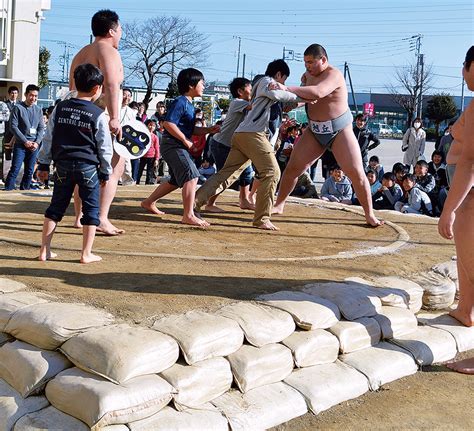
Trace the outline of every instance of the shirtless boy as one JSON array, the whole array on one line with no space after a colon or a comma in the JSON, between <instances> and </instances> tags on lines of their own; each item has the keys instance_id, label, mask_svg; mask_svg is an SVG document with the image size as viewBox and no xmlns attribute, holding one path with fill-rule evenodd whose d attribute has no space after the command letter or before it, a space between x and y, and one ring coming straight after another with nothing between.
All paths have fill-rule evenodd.
<instances>
[{"instance_id":1,"label":"shirtless boy","mask_svg":"<svg viewBox=\"0 0 474 431\"><path fill-rule=\"evenodd\" d=\"M119 42L122 35L122 30L118 16L115 12L108 10L100 10L92 16L91 27L95 39L92 44L86 46L77 53L72 62L70 70L69 85L71 90L75 89L73 72L78 65L88 63L95 65L100 69L104 76L103 95L100 101L102 107L107 108L110 132L120 138L121 134L121 127L119 117L121 100L120 91L120 86L123 80L123 67L118 48ZM114 153L112 162L113 172L105 187L101 190L100 199L100 223L98 230L108 235L117 235L125 231L117 228L108 220L109 211L116 192L119 180L123 173L125 162L123 158Z\"/></svg>"},{"instance_id":2,"label":"shirtless boy","mask_svg":"<svg viewBox=\"0 0 474 431\"><path fill-rule=\"evenodd\" d=\"M305 86L301 87L287 87L278 83L274 88L290 91L305 100L316 100L316 103L308 104L308 114L310 125L304 132L293 152L283 175L277 200L272 212L278 214L283 213L285 201L294 188L298 177L323 155L326 150L331 149L338 163L342 169L352 181L356 194L364 210L367 223L374 228L384 223L376 218L373 212L370 187L363 168L360 150L357 140L352 130L352 115L348 107L346 83L341 72L329 64L326 51L321 45L313 44L304 51L304 58L306 71L302 79Z\"/></svg>"}]
</instances>

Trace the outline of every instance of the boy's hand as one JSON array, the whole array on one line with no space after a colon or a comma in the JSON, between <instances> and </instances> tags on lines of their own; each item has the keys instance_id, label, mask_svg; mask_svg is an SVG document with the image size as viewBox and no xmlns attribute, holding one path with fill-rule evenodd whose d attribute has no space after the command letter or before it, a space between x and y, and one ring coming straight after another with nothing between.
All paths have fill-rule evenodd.
<instances>
[{"instance_id":1,"label":"boy's hand","mask_svg":"<svg viewBox=\"0 0 474 431\"><path fill-rule=\"evenodd\" d=\"M118 119L114 118L111 118L109 121L109 129L111 133L115 136L118 141L120 141L122 137L122 128L120 123Z\"/></svg>"},{"instance_id":2,"label":"boy's hand","mask_svg":"<svg viewBox=\"0 0 474 431\"><path fill-rule=\"evenodd\" d=\"M275 81L276 82L271 82L268 86L268 90L280 90L287 91L287 87L284 85Z\"/></svg>"},{"instance_id":3,"label":"boy's hand","mask_svg":"<svg viewBox=\"0 0 474 431\"><path fill-rule=\"evenodd\" d=\"M188 139L186 139L182 141L183 144L189 151L193 146L194 145L192 141Z\"/></svg>"},{"instance_id":4,"label":"boy's hand","mask_svg":"<svg viewBox=\"0 0 474 431\"><path fill-rule=\"evenodd\" d=\"M209 133L211 134L215 134L219 132L220 132L221 126L219 125L215 125L209 128Z\"/></svg>"},{"instance_id":5,"label":"boy's hand","mask_svg":"<svg viewBox=\"0 0 474 431\"><path fill-rule=\"evenodd\" d=\"M108 180L102 179L100 181L100 187L105 187L106 183L107 185Z\"/></svg>"},{"instance_id":6,"label":"boy's hand","mask_svg":"<svg viewBox=\"0 0 474 431\"><path fill-rule=\"evenodd\" d=\"M38 170L37 173L37 178L42 182L46 182L48 180L49 176L49 171L42 171Z\"/></svg>"}]
</instances>

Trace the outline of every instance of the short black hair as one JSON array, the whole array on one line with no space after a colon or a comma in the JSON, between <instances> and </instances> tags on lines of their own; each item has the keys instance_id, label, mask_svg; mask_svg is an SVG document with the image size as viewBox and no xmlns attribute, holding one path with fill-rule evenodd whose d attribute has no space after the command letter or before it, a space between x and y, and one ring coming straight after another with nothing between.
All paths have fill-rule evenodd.
<instances>
[{"instance_id":1,"label":"short black hair","mask_svg":"<svg viewBox=\"0 0 474 431\"><path fill-rule=\"evenodd\" d=\"M269 63L265 72L265 76L268 76L274 78L277 74L279 71L281 75L285 75L287 77L291 76L290 75L290 70L288 64L282 59L278 59Z\"/></svg>"},{"instance_id":2,"label":"short black hair","mask_svg":"<svg viewBox=\"0 0 474 431\"><path fill-rule=\"evenodd\" d=\"M392 172L386 172L382 177L382 179L389 180L395 182L396 180L396 175Z\"/></svg>"},{"instance_id":3,"label":"short black hair","mask_svg":"<svg viewBox=\"0 0 474 431\"><path fill-rule=\"evenodd\" d=\"M94 65L89 63L85 63L80 65L75 68L74 73L74 79L75 85L78 91L86 93L91 91L95 86L99 85L99 86L103 85L104 78L102 73L99 68Z\"/></svg>"},{"instance_id":4,"label":"short black hair","mask_svg":"<svg viewBox=\"0 0 474 431\"><path fill-rule=\"evenodd\" d=\"M403 177L402 181L409 180L415 183L416 185L417 181L417 177L413 174L405 174Z\"/></svg>"},{"instance_id":5,"label":"short black hair","mask_svg":"<svg viewBox=\"0 0 474 431\"><path fill-rule=\"evenodd\" d=\"M119 23L119 17L117 13L108 9L104 9L100 10L93 15L91 22L91 27L94 37L105 37L108 33L110 29L116 29Z\"/></svg>"},{"instance_id":6,"label":"short black hair","mask_svg":"<svg viewBox=\"0 0 474 431\"><path fill-rule=\"evenodd\" d=\"M16 86L13 85L9 87L8 90L8 94L12 93L11 92L15 91L19 92L19 88Z\"/></svg>"},{"instance_id":7,"label":"short black hair","mask_svg":"<svg viewBox=\"0 0 474 431\"><path fill-rule=\"evenodd\" d=\"M408 171L408 169L406 165L400 162L398 162L394 164L392 168L392 172L396 174L396 173L404 171L406 174Z\"/></svg>"},{"instance_id":8,"label":"short black hair","mask_svg":"<svg viewBox=\"0 0 474 431\"><path fill-rule=\"evenodd\" d=\"M370 174L368 173L372 174L377 175L376 171L373 169L367 169L366 171L366 175Z\"/></svg>"},{"instance_id":9,"label":"short black hair","mask_svg":"<svg viewBox=\"0 0 474 431\"><path fill-rule=\"evenodd\" d=\"M295 130L298 130L298 126L294 125L295 126L289 126L287 129L287 134L289 134Z\"/></svg>"},{"instance_id":10,"label":"short black hair","mask_svg":"<svg viewBox=\"0 0 474 431\"><path fill-rule=\"evenodd\" d=\"M431 159L436 155L437 155L443 158L444 157L442 152L438 150L434 150L432 154L431 155Z\"/></svg>"},{"instance_id":11,"label":"short black hair","mask_svg":"<svg viewBox=\"0 0 474 431\"><path fill-rule=\"evenodd\" d=\"M466 54L465 61L465 66L466 70L469 70L471 64L474 60L474 46L471 46L467 52Z\"/></svg>"},{"instance_id":12,"label":"short black hair","mask_svg":"<svg viewBox=\"0 0 474 431\"><path fill-rule=\"evenodd\" d=\"M25 90L25 94L27 94L32 91L38 91L38 93L40 89L37 85L33 84L29 84L26 88Z\"/></svg>"},{"instance_id":13,"label":"short black hair","mask_svg":"<svg viewBox=\"0 0 474 431\"><path fill-rule=\"evenodd\" d=\"M357 114L355 118L355 120L362 119L360 120L366 121L366 116L365 118L364 114L360 114L362 113L358 114Z\"/></svg>"},{"instance_id":14,"label":"short black hair","mask_svg":"<svg viewBox=\"0 0 474 431\"><path fill-rule=\"evenodd\" d=\"M129 88L123 88L122 91L122 93L126 92L126 91L130 93L132 95L133 95L132 90Z\"/></svg>"},{"instance_id":15,"label":"short black hair","mask_svg":"<svg viewBox=\"0 0 474 431\"><path fill-rule=\"evenodd\" d=\"M334 164L329 167L329 171L331 171L331 172L335 170L341 170L341 168L338 164Z\"/></svg>"},{"instance_id":16,"label":"short black hair","mask_svg":"<svg viewBox=\"0 0 474 431\"><path fill-rule=\"evenodd\" d=\"M369 162L373 161L379 163L380 163L379 157L375 155L374 155L369 158Z\"/></svg>"},{"instance_id":17,"label":"short black hair","mask_svg":"<svg viewBox=\"0 0 474 431\"><path fill-rule=\"evenodd\" d=\"M327 52L323 46L319 44L310 44L312 45L308 46L304 52L304 56L308 56L310 55L316 58L320 58L324 56L328 59L328 55Z\"/></svg>"},{"instance_id":18,"label":"short black hair","mask_svg":"<svg viewBox=\"0 0 474 431\"><path fill-rule=\"evenodd\" d=\"M147 126L150 123L154 123L155 125L156 127L157 125L157 121L155 119L149 118L151 119L147 119L144 124Z\"/></svg>"},{"instance_id":19,"label":"short black hair","mask_svg":"<svg viewBox=\"0 0 474 431\"><path fill-rule=\"evenodd\" d=\"M180 71L177 77L177 84L179 93L182 95L188 92L190 87L194 87L198 84L200 80L204 80L204 76L203 76L202 72L194 68L188 68Z\"/></svg>"},{"instance_id":20,"label":"short black hair","mask_svg":"<svg viewBox=\"0 0 474 431\"><path fill-rule=\"evenodd\" d=\"M130 109L134 109L138 110L138 106L139 106L138 102L134 101L132 101L132 103L131 101L129 105L128 105Z\"/></svg>"},{"instance_id":21,"label":"short black hair","mask_svg":"<svg viewBox=\"0 0 474 431\"><path fill-rule=\"evenodd\" d=\"M416 165L421 166L427 168L429 167L428 163L424 160L420 160L416 162Z\"/></svg>"},{"instance_id":22,"label":"short black hair","mask_svg":"<svg viewBox=\"0 0 474 431\"><path fill-rule=\"evenodd\" d=\"M229 85L229 89L231 93L232 97L237 98L239 97L238 91L239 89L244 90L244 89L247 85L251 85L251 84L250 80L240 77L238 77L233 79L231 83Z\"/></svg>"}]
</instances>

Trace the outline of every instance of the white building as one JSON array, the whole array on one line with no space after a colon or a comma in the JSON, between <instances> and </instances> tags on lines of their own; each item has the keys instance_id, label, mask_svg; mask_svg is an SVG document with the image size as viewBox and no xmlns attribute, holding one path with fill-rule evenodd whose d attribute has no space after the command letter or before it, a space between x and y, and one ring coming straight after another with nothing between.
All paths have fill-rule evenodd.
<instances>
[{"instance_id":1,"label":"white building","mask_svg":"<svg viewBox=\"0 0 474 431\"><path fill-rule=\"evenodd\" d=\"M6 98L7 90L10 85L16 85L20 90L20 94L23 94L24 90L28 84L38 84L38 63L40 43L40 29L44 11L51 9L51 0L0 0L0 99Z\"/></svg>"}]
</instances>

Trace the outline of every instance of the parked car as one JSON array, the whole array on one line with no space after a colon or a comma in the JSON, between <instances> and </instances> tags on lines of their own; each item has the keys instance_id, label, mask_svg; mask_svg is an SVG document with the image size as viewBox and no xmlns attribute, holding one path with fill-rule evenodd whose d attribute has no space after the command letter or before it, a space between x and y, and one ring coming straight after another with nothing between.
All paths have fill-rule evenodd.
<instances>
[{"instance_id":1,"label":"parked car","mask_svg":"<svg viewBox=\"0 0 474 431\"><path fill-rule=\"evenodd\" d=\"M383 137L384 136L388 136L392 134L393 132L391 128L388 125L384 123L372 123L374 124L370 125L370 129L376 134Z\"/></svg>"}]
</instances>

